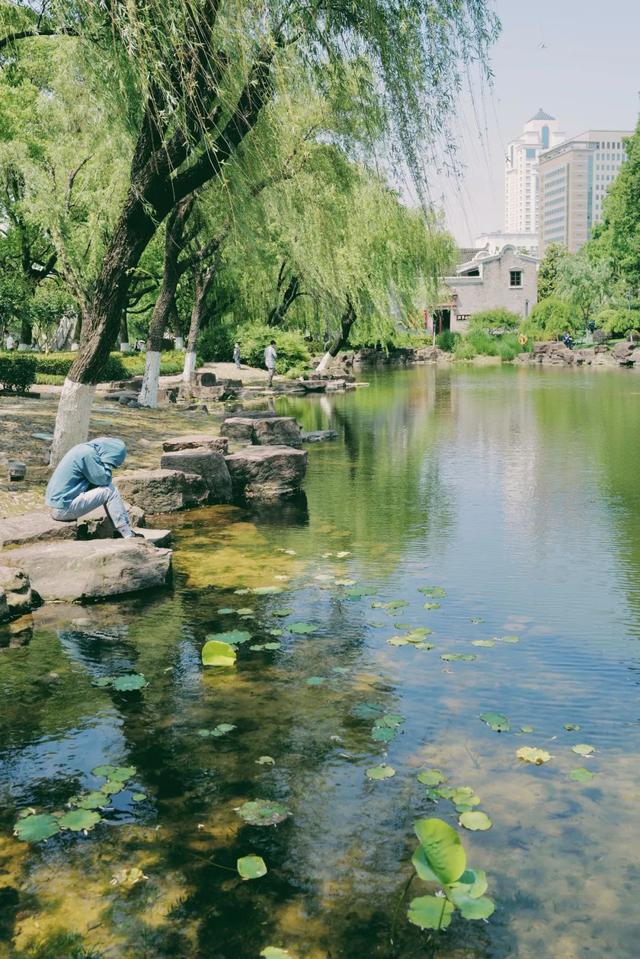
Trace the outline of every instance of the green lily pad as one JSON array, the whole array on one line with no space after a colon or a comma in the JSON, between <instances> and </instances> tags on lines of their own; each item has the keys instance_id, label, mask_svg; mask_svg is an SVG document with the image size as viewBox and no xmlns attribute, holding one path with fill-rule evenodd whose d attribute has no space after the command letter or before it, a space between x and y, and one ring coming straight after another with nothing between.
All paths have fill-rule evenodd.
<instances>
[{"instance_id":1,"label":"green lily pad","mask_svg":"<svg viewBox=\"0 0 640 959\"><path fill-rule=\"evenodd\" d=\"M376 720L376 725L386 726L392 728L398 727L405 722L405 718L400 714L385 713L385 714Z\"/></svg>"},{"instance_id":2,"label":"green lily pad","mask_svg":"<svg viewBox=\"0 0 640 959\"><path fill-rule=\"evenodd\" d=\"M78 808L92 810L102 807L108 802L106 795L101 791L93 791L86 794L78 796L72 801L72 805Z\"/></svg>"},{"instance_id":3,"label":"green lily pad","mask_svg":"<svg viewBox=\"0 0 640 959\"><path fill-rule=\"evenodd\" d=\"M496 640L503 643L511 644L515 644L520 642L520 637L513 635L505 635L507 636L495 637Z\"/></svg>"},{"instance_id":4,"label":"green lily pad","mask_svg":"<svg viewBox=\"0 0 640 959\"><path fill-rule=\"evenodd\" d=\"M589 744L581 743L582 744L577 744L571 747L573 752L585 758L591 756L595 751L595 747Z\"/></svg>"},{"instance_id":5,"label":"green lily pad","mask_svg":"<svg viewBox=\"0 0 640 959\"><path fill-rule=\"evenodd\" d=\"M424 610L432 610L439 609L441 608L441 604L436 602L425 602L423 606Z\"/></svg>"},{"instance_id":6,"label":"green lily pad","mask_svg":"<svg viewBox=\"0 0 640 959\"><path fill-rule=\"evenodd\" d=\"M494 731L499 732L506 732L510 731L510 724L507 717L497 712L484 712L478 717Z\"/></svg>"},{"instance_id":7,"label":"green lily pad","mask_svg":"<svg viewBox=\"0 0 640 959\"><path fill-rule=\"evenodd\" d=\"M242 879L246 880L257 879L267 874L267 868L263 858L256 855L248 855L237 860L237 870Z\"/></svg>"},{"instance_id":8,"label":"green lily pad","mask_svg":"<svg viewBox=\"0 0 640 959\"><path fill-rule=\"evenodd\" d=\"M202 650L202 661L204 666L225 667L233 666L236 661L236 652L234 646L222 641L212 640L208 640L205 644Z\"/></svg>"},{"instance_id":9,"label":"green lily pad","mask_svg":"<svg viewBox=\"0 0 640 959\"><path fill-rule=\"evenodd\" d=\"M527 734L535 732L534 731L534 727L529 725L524 725L520 727L520 731L523 733Z\"/></svg>"},{"instance_id":10,"label":"green lily pad","mask_svg":"<svg viewBox=\"0 0 640 959\"><path fill-rule=\"evenodd\" d=\"M118 793L124 790L124 783L121 781L109 780L100 787L100 791L106 796L110 796Z\"/></svg>"},{"instance_id":11,"label":"green lily pad","mask_svg":"<svg viewBox=\"0 0 640 959\"><path fill-rule=\"evenodd\" d=\"M490 639L480 639L476 640L472 640L472 645L477 647L490 648L495 647L497 641Z\"/></svg>"},{"instance_id":12,"label":"green lily pad","mask_svg":"<svg viewBox=\"0 0 640 959\"><path fill-rule=\"evenodd\" d=\"M291 633L303 635L311 634L317 631L317 627L312 624L304 622L296 622L288 625L288 628Z\"/></svg>"},{"instance_id":13,"label":"green lily pad","mask_svg":"<svg viewBox=\"0 0 640 959\"><path fill-rule=\"evenodd\" d=\"M255 595L275 595L280 594L284 591L282 587L273 585L275 586L270 586L256 587L250 590L251 593Z\"/></svg>"},{"instance_id":14,"label":"green lily pad","mask_svg":"<svg viewBox=\"0 0 640 959\"><path fill-rule=\"evenodd\" d=\"M517 757L525 762L537 765L541 765L549 761L552 757L547 751L534 747L522 747L516 751Z\"/></svg>"},{"instance_id":15,"label":"green lily pad","mask_svg":"<svg viewBox=\"0 0 640 959\"><path fill-rule=\"evenodd\" d=\"M31 814L19 819L14 826L14 833L17 838L23 841L33 843L48 839L60 831L60 827L59 820L51 814Z\"/></svg>"},{"instance_id":16,"label":"green lily pad","mask_svg":"<svg viewBox=\"0 0 640 959\"><path fill-rule=\"evenodd\" d=\"M395 776L395 769L387 764L380 764L366 769L366 775L369 780L383 780Z\"/></svg>"},{"instance_id":17,"label":"green lily pad","mask_svg":"<svg viewBox=\"0 0 640 959\"><path fill-rule=\"evenodd\" d=\"M143 801L147 799L146 794L139 792L134 792L131 796L133 802L138 803Z\"/></svg>"},{"instance_id":18,"label":"green lily pad","mask_svg":"<svg viewBox=\"0 0 640 959\"><path fill-rule=\"evenodd\" d=\"M475 624L480 624L484 622L483 617L479 617L475 616L477 617L471 617L470 619L470 623Z\"/></svg>"},{"instance_id":19,"label":"green lily pad","mask_svg":"<svg viewBox=\"0 0 640 959\"><path fill-rule=\"evenodd\" d=\"M466 894L461 890L447 890L455 905L460 911L463 918L470 920L479 920L489 918L493 913L495 909L495 904L489 897L472 897Z\"/></svg>"},{"instance_id":20,"label":"green lily pad","mask_svg":"<svg viewBox=\"0 0 640 959\"><path fill-rule=\"evenodd\" d=\"M267 765L271 766L275 765L275 761L272 757L267 755L263 755L258 758L254 763L261 765Z\"/></svg>"},{"instance_id":21,"label":"green lily pad","mask_svg":"<svg viewBox=\"0 0 640 959\"><path fill-rule=\"evenodd\" d=\"M215 641L227 644L233 646L241 645L251 640L251 635L249 632L241 630L232 630L215 634L211 634L206 637L207 642L211 641Z\"/></svg>"},{"instance_id":22,"label":"green lily pad","mask_svg":"<svg viewBox=\"0 0 640 959\"><path fill-rule=\"evenodd\" d=\"M229 615L234 613L234 609L229 607L224 607L226 608L218 608L217 613L220 615Z\"/></svg>"},{"instance_id":23,"label":"green lily pad","mask_svg":"<svg viewBox=\"0 0 640 959\"><path fill-rule=\"evenodd\" d=\"M423 587L418 587L418 591L425 595L438 598L446 598L446 592L443 587L435 586L436 587L428 586Z\"/></svg>"},{"instance_id":24,"label":"green lily pad","mask_svg":"<svg viewBox=\"0 0 640 959\"><path fill-rule=\"evenodd\" d=\"M433 643L421 641L421 642L413 644L413 649L427 650L431 650L435 648L435 646Z\"/></svg>"},{"instance_id":25,"label":"green lily pad","mask_svg":"<svg viewBox=\"0 0 640 959\"><path fill-rule=\"evenodd\" d=\"M583 767L572 769L569 775L570 779L577 782L589 782L593 777L593 773L589 770Z\"/></svg>"},{"instance_id":26,"label":"green lily pad","mask_svg":"<svg viewBox=\"0 0 640 959\"><path fill-rule=\"evenodd\" d=\"M580 731L582 727L578 724L571 723L567 723L565 724L564 725L564 729L568 731Z\"/></svg>"},{"instance_id":27,"label":"green lily pad","mask_svg":"<svg viewBox=\"0 0 640 959\"><path fill-rule=\"evenodd\" d=\"M283 636L285 632L284 629L278 628L268 629L268 634L273 637L279 637Z\"/></svg>"},{"instance_id":28,"label":"green lily pad","mask_svg":"<svg viewBox=\"0 0 640 959\"><path fill-rule=\"evenodd\" d=\"M463 786L459 787L455 787L452 789L449 797L456 807L463 805L472 807L480 804L480 798L477 796L472 788L467 786Z\"/></svg>"},{"instance_id":29,"label":"green lily pad","mask_svg":"<svg viewBox=\"0 0 640 959\"><path fill-rule=\"evenodd\" d=\"M463 894L471 898L476 899L480 897L486 892L488 885L486 874L483 870L466 869L458 881L448 886L447 890L454 902L456 894Z\"/></svg>"},{"instance_id":30,"label":"green lily pad","mask_svg":"<svg viewBox=\"0 0 640 959\"><path fill-rule=\"evenodd\" d=\"M492 827L492 822L488 816L483 812L478 810L465 811L460 815L459 822L464 828L473 831L484 831Z\"/></svg>"},{"instance_id":31,"label":"green lily pad","mask_svg":"<svg viewBox=\"0 0 640 959\"><path fill-rule=\"evenodd\" d=\"M288 950L277 947L268 946L260 952L260 956L263 959L295 959L288 951Z\"/></svg>"},{"instance_id":32,"label":"green lily pad","mask_svg":"<svg viewBox=\"0 0 640 959\"><path fill-rule=\"evenodd\" d=\"M100 814L94 811L82 809L76 809L68 812L59 819L60 829L66 829L75 832L91 830L101 819Z\"/></svg>"},{"instance_id":33,"label":"green lily pad","mask_svg":"<svg viewBox=\"0 0 640 959\"><path fill-rule=\"evenodd\" d=\"M409 602L405 600L394 600L386 602L374 601L371 605L371 607L377 609L384 609L388 611L391 611L403 608L409 606Z\"/></svg>"},{"instance_id":34,"label":"green lily pad","mask_svg":"<svg viewBox=\"0 0 640 959\"><path fill-rule=\"evenodd\" d=\"M293 608L289 607L279 607L271 610L271 614L279 618L285 618L293 613Z\"/></svg>"},{"instance_id":35,"label":"green lily pad","mask_svg":"<svg viewBox=\"0 0 640 959\"><path fill-rule=\"evenodd\" d=\"M474 654L449 653L447 654L441 654L440 659L446 662L459 661L470 662L476 660L477 656Z\"/></svg>"},{"instance_id":36,"label":"green lily pad","mask_svg":"<svg viewBox=\"0 0 640 959\"><path fill-rule=\"evenodd\" d=\"M413 825L420 844L412 860L420 878L426 881L436 881L444 885L458 881L466 869L466 855L459 836L455 829L442 820L435 818L417 820Z\"/></svg>"},{"instance_id":37,"label":"green lily pad","mask_svg":"<svg viewBox=\"0 0 640 959\"><path fill-rule=\"evenodd\" d=\"M92 685L98 687L103 688L111 686L114 680L114 677L110 677L102 677L97 679L93 681Z\"/></svg>"},{"instance_id":38,"label":"green lily pad","mask_svg":"<svg viewBox=\"0 0 640 959\"><path fill-rule=\"evenodd\" d=\"M415 898L410 903L407 915L410 922L422 929L435 930L446 930L450 924L454 908L453 904L446 897L424 896Z\"/></svg>"},{"instance_id":39,"label":"green lily pad","mask_svg":"<svg viewBox=\"0 0 640 959\"><path fill-rule=\"evenodd\" d=\"M138 690L148 685L148 684L143 674L131 674L129 675L121 676L114 679L112 684L114 689L121 692Z\"/></svg>"},{"instance_id":40,"label":"green lily pad","mask_svg":"<svg viewBox=\"0 0 640 959\"><path fill-rule=\"evenodd\" d=\"M428 786L436 786L447 781L447 777L438 769L428 769L420 772L417 776L417 780L422 784Z\"/></svg>"},{"instance_id":41,"label":"green lily pad","mask_svg":"<svg viewBox=\"0 0 640 959\"><path fill-rule=\"evenodd\" d=\"M394 636L387 640L387 644L395 647L399 647L409 645L409 641L406 637L402 636Z\"/></svg>"},{"instance_id":42,"label":"green lily pad","mask_svg":"<svg viewBox=\"0 0 640 959\"><path fill-rule=\"evenodd\" d=\"M362 702L356 704L351 711L351 715L357 718L366 720L377 717L383 712L383 708L372 702Z\"/></svg>"},{"instance_id":43,"label":"green lily pad","mask_svg":"<svg viewBox=\"0 0 640 959\"><path fill-rule=\"evenodd\" d=\"M241 617L245 618L254 617L254 609L246 607L248 608L241 608L237 610L237 614Z\"/></svg>"},{"instance_id":44,"label":"green lily pad","mask_svg":"<svg viewBox=\"0 0 640 959\"><path fill-rule=\"evenodd\" d=\"M124 782L133 777L136 773L136 767L132 766L126 766L128 767L109 765L96 766L91 772L95 776Z\"/></svg>"},{"instance_id":45,"label":"green lily pad","mask_svg":"<svg viewBox=\"0 0 640 959\"><path fill-rule=\"evenodd\" d=\"M289 810L282 804L278 802L258 799L253 801L248 801L236 809L239 816L246 822L253 825L266 826L275 825L285 820L290 814Z\"/></svg>"},{"instance_id":46,"label":"green lily pad","mask_svg":"<svg viewBox=\"0 0 640 959\"><path fill-rule=\"evenodd\" d=\"M373 726L371 733L371 737L374 741L381 742L390 742L395 736L396 730L393 728L380 725Z\"/></svg>"},{"instance_id":47,"label":"green lily pad","mask_svg":"<svg viewBox=\"0 0 640 959\"><path fill-rule=\"evenodd\" d=\"M306 681L306 685L311 686L317 686L322 685L326 681L326 677L316 676L311 676Z\"/></svg>"}]
</instances>

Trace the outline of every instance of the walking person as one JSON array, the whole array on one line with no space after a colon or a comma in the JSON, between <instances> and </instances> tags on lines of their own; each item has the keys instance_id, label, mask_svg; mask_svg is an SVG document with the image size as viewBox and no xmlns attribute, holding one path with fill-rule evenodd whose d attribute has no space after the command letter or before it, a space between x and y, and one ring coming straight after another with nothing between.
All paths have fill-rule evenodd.
<instances>
[{"instance_id":1,"label":"walking person","mask_svg":"<svg viewBox=\"0 0 640 959\"><path fill-rule=\"evenodd\" d=\"M268 372L268 385L271 389L276 369L276 364L277 356L275 340L271 340L270 344L265 348L264 358L265 366Z\"/></svg>"},{"instance_id":2,"label":"walking person","mask_svg":"<svg viewBox=\"0 0 640 959\"><path fill-rule=\"evenodd\" d=\"M126 445L118 438L100 437L94 440L76 445L65 455L56 468L48 484L45 496L46 505L52 509L52 519L62 522L70 522L89 513L98 507L103 505L117 532L122 538L144 537L132 530L128 514L119 492L112 482L112 470L124 462L126 455Z\"/></svg>"},{"instance_id":3,"label":"walking person","mask_svg":"<svg viewBox=\"0 0 640 959\"><path fill-rule=\"evenodd\" d=\"M233 360L237 369L241 369L241 350L240 345L237 341L234 346L233 353Z\"/></svg>"}]
</instances>

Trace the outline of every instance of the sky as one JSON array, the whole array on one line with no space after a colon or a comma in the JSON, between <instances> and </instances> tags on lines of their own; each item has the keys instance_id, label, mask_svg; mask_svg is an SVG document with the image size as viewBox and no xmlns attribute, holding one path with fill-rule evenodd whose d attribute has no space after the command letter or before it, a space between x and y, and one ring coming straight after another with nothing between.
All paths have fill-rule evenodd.
<instances>
[{"instance_id":1,"label":"sky","mask_svg":"<svg viewBox=\"0 0 640 959\"><path fill-rule=\"evenodd\" d=\"M492 51L491 62L494 78L491 87L475 82L462 93L456 125L459 152L464 168L461 178L430 176L431 201L444 208L447 226L460 245L471 245L475 235L503 229L504 157L507 143L521 132L524 123L541 108L561 120L560 128L570 137L590 129L634 129L640 109L640 0L494 0L494 7L502 22L502 34Z\"/></svg>"}]
</instances>

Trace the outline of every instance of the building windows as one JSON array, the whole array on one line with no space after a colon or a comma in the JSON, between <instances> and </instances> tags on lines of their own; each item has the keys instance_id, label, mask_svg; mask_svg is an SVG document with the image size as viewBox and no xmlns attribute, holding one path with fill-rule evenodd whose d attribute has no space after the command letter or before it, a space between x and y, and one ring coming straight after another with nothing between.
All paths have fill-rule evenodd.
<instances>
[{"instance_id":1,"label":"building windows","mask_svg":"<svg viewBox=\"0 0 640 959\"><path fill-rule=\"evenodd\" d=\"M522 270L510 270L510 288L522 288Z\"/></svg>"},{"instance_id":2,"label":"building windows","mask_svg":"<svg viewBox=\"0 0 640 959\"><path fill-rule=\"evenodd\" d=\"M463 323L469 322L470 318L470 314L461 314L457 316L457 320L459 323Z\"/></svg>"}]
</instances>

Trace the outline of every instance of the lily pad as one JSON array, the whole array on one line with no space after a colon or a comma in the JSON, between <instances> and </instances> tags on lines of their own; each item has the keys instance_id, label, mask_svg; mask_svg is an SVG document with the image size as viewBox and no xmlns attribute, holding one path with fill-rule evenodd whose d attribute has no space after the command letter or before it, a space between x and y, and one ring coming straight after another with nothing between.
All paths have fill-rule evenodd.
<instances>
[{"instance_id":1,"label":"lily pad","mask_svg":"<svg viewBox=\"0 0 640 959\"><path fill-rule=\"evenodd\" d=\"M371 732L371 737L374 741L381 742L390 742L395 736L396 730L393 728L380 725L375 725Z\"/></svg>"},{"instance_id":2,"label":"lily pad","mask_svg":"<svg viewBox=\"0 0 640 959\"><path fill-rule=\"evenodd\" d=\"M484 622L483 618L475 616L470 618L470 623L475 624L480 624Z\"/></svg>"},{"instance_id":3,"label":"lily pad","mask_svg":"<svg viewBox=\"0 0 640 959\"><path fill-rule=\"evenodd\" d=\"M241 645L251 640L251 635L249 632L241 630L232 630L215 634L211 634L206 637L207 642L211 641L215 641L227 644L233 646Z\"/></svg>"},{"instance_id":4,"label":"lily pad","mask_svg":"<svg viewBox=\"0 0 640 959\"><path fill-rule=\"evenodd\" d=\"M461 806L470 807L480 805L480 798L477 796L472 788L467 786L463 786L461 787L454 787L451 792L449 797L459 811Z\"/></svg>"},{"instance_id":5,"label":"lily pad","mask_svg":"<svg viewBox=\"0 0 640 959\"><path fill-rule=\"evenodd\" d=\"M125 788L123 781L109 780L100 787L100 791L106 796L110 796L116 794L120 792Z\"/></svg>"},{"instance_id":6,"label":"lily pad","mask_svg":"<svg viewBox=\"0 0 640 959\"><path fill-rule=\"evenodd\" d=\"M466 855L459 836L455 829L442 820L435 818L417 820L413 825L420 844L413 857L412 861L420 878L426 881L436 881L444 885L458 881L466 869Z\"/></svg>"},{"instance_id":7,"label":"lily pad","mask_svg":"<svg viewBox=\"0 0 640 959\"><path fill-rule=\"evenodd\" d=\"M437 598L442 598L446 597L446 591L441 587L437 586L433 587L429 586L423 587L418 587L418 591L425 595Z\"/></svg>"},{"instance_id":8,"label":"lily pad","mask_svg":"<svg viewBox=\"0 0 640 959\"><path fill-rule=\"evenodd\" d=\"M260 956L263 959L295 959L288 950L277 947L268 946L260 952Z\"/></svg>"},{"instance_id":9,"label":"lily pad","mask_svg":"<svg viewBox=\"0 0 640 959\"><path fill-rule=\"evenodd\" d=\"M415 897L410 903L407 915L410 922L422 929L437 930L447 929L450 924L454 908L453 904L445 897L429 896Z\"/></svg>"},{"instance_id":10,"label":"lily pad","mask_svg":"<svg viewBox=\"0 0 640 959\"><path fill-rule=\"evenodd\" d=\"M60 831L60 827L59 820L51 814L31 814L19 819L14 826L14 833L16 837L23 841L33 843L48 839Z\"/></svg>"},{"instance_id":11,"label":"lily pad","mask_svg":"<svg viewBox=\"0 0 640 959\"><path fill-rule=\"evenodd\" d=\"M139 792L134 792L131 796L133 802L138 803L146 800L147 798L146 794Z\"/></svg>"},{"instance_id":12,"label":"lily pad","mask_svg":"<svg viewBox=\"0 0 640 959\"><path fill-rule=\"evenodd\" d=\"M385 726L393 729L400 726L405 722L405 718L400 714L385 713L380 718L376 720L376 725Z\"/></svg>"},{"instance_id":13,"label":"lily pad","mask_svg":"<svg viewBox=\"0 0 640 959\"><path fill-rule=\"evenodd\" d=\"M267 868L263 858L256 855L248 855L237 860L237 870L242 879L246 880L257 879L267 874Z\"/></svg>"},{"instance_id":14,"label":"lily pad","mask_svg":"<svg viewBox=\"0 0 640 959\"><path fill-rule=\"evenodd\" d=\"M275 761L272 757L267 755L263 755L258 758L254 763L261 765L267 765L271 766L275 765Z\"/></svg>"},{"instance_id":15,"label":"lily pad","mask_svg":"<svg viewBox=\"0 0 640 959\"><path fill-rule=\"evenodd\" d=\"M495 903L488 897L480 897L474 898L460 892L456 893L450 892L451 897L464 919L475 920L487 919L492 915L495 910Z\"/></svg>"},{"instance_id":16,"label":"lily pad","mask_svg":"<svg viewBox=\"0 0 640 959\"><path fill-rule=\"evenodd\" d=\"M111 686L114 680L114 677L106 676L108 677L101 677L93 681L92 685L98 687L103 688Z\"/></svg>"},{"instance_id":17,"label":"lily pad","mask_svg":"<svg viewBox=\"0 0 640 959\"><path fill-rule=\"evenodd\" d=\"M524 725L520 727L520 732L524 733L529 734L534 732L534 727L529 725Z\"/></svg>"},{"instance_id":18,"label":"lily pad","mask_svg":"<svg viewBox=\"0 0 640 959\"><path fill-rule=\"evenodd\" d=\"M441 654L440 659L446 662L459 661L469 662L476 660L477 656L474 654L449 653L447 654Z\"/></svg>"},{"instance_id":19,"label":"lily pad","mask_svg":"<svg viewBox=\"0 0 640 959\"><path fill-rule=\"evenodd\" d=\"M91 810L103 807L108 801L104 792L100 791L93 791L86 794L78 796L72 801L72 805L78 808Z\"/></svg>"},{"instance_id":20,"label":"lily pad","mask_svg":"<svg viewBox=\"0 0 640 959\"><path fill-rule=\"evenodd\" d=\"M317 631L317 627L315 625L305 622L295 622L288 625L289 632L302 635L311 634Z\"/></svg>"},{"instance_id":21,"label":"lily pad","mask_svg":"<svg viewBox=\"0 0 640 959\"><path fill-rule=\"evenodd\" d=\"M255 595L274 595L279 594L283 592L283 587L272 585L274 586L265 586L252 588L250 592ZM284 551L291 555L295 555L295 551Z\"/></svg>"},{"instance_id":22,"label":"lily pad","mask_svg":"<svg viewBox=\"0 0 640 959\"><path fill-rule=\"evenodd\" d=\"M241 608L237 610L237 614L241 617L245 618L254 617L254 610L251 608L245 607L247 608Z\"/></svg>"},{"instance_id":23,"label":"lily pad","mask_svg":"<svg viewBox=\"0 0 640 959\"><path fill-rule=\"evenodd\" d=\"M472 645L477 647L490 648L495 647L496 641L492 639L480 639L476 640L472 640Z\"/></svg>"},{"instance_id":24,"label":"lily pad","mask_svg":"<svg viewBox=\"0 0 640 959\"><path fill-rule=\"evenodd\" d=\"M497 712L484 712L478 717L494 731L499 732L506 732L510 731L510 724L507 717Z\"/></svg>"},{"instance_id":25,"label":"lily pad","mask_svg":"<svg viewBox=\"0 0 640 959\"><path fill-rule=\"evenodd\" d=\"M594 753L595 749L592 745L581 743L582 744L577 744L571 747L573 752L585 758L590 756Z\"/></svg>"},{"instance_id":26,"label":"lily pad","mask_svg":"<svg viewBox=\"0 0 640 959\"><path fill-rule=\"evenodd\" d=\"M593 773L589 770L583 767L572 769L569 775L570 779L574 781L581 782L589 782L593 777Z\"/></svg>"},{"instance_id":27,"label":"lily pad","mask_svg":"<svg viewBox=\"0 0 640 959\"><path fill-rule=\"evenodd\" d=\"M76 809L68 812L60 818L59 823L61 829L66 829L75 832L91 830L101 819L100 814L94 811L82 809Z\"/></svg>"},{"instance_id":28,"label":"lily pad","mask_svg":"<svg viewBox=\"0 0 640 959\"><path fill-rule=\"evenodd\" d=\"M441 604L436 602L425 602L423 606L424 610L432 610L439 609L441 608Z\"/></svg>"},{"instance_id":29,"label":"lily pad","mask_svg":"<svg viewBox=\"0 0 640 959\"><path fill-rule=\"evenodd\" d=\"M266 826L275 825L285 820L290 814L289 810L281 803L274 801L258 799L257 800L245 802L242 806L235 808L238 815L246 822L253 825Z\"/></svg>"},{"instance_id":30,"label":"lily pad","mask_svg":"<svg viewBox=\"0 0 640 959\"><path fill-rule=\"evenodd\" d=\"M143 674L131 674L129 675L121 676L114 679L112 684L114 689L121 692L125 692L138 690L148 685L148 684Z\"/></svg>"},{"instance_id":31,"label":"lily pad","mask_svg":"<svg viewBox=\"0 0 640 959\"><path fill-rule=\"evenodd\" d=\"M547 751L534 747L522 747L516 751L517 757L525 762L537 765L541 765L549 761L552 757Z\"/></svg>"},{"instance_id":32,"label":"lily pad","mask_svg":"<svg viewBox=\"0 0 640 959\"><path fill-rule=\"evenodd\" d=\"M351 715L359 719L363 719L367 720L378 716L383 712L383 708L372 702L359 702L351 710Z\"/></svg>"},{"instance_id":33,"label":"lily pad","mask_svg":"<svg viewBox=\"0 0 640 959\"><path fill-rule=\"evenodd\" d=\"M395 647L399 647L409 645L409 641L406 637L397 635L399 636L394 636L387 640L387 644Z\"/></svg>"},{"instance_id":34,"label":"lily pad","mask_svg":"<svg viewBox=\"0 0 640 959\"><path fill-rule=\"evenodd\" d=\"M234 609L229 607L224 607L226 608L218 608L217 613L220 615L230 615L234 613Z\"/></svg>"},{"instance_id":35,"label":"lily pad","mask_svg":"<svg viewBox=\"0 0 640 959\"><path fill-rule=\"evenodd\" d=\"M567 723L565 724L564 725L564 729L568 731L580 731L582 727L578 724L571 723Z\"/></svg>"},{"instance_id":36,"label":"lily pad","mask_svg":"<svg viewBox=\"0 0 640 959\"><path fill-rule=\"evenodd\" d=\"M486 892L488 885L486 874L483 870L466 869L458 881L448 887L453 900L456 893L462 892L472 898L478 898Z\"/></svg>"},{"instance_id":37,"label":"lily pad","mask_svg":"<svg viewBox=\"0 0 640 959\"><path fill-rule=\"evenodd\" d=\"M311 676L306 681L306 685L311 686L317 686L322 685L326 681L326 677L318 676Z\"/></svg>"},{"instance_id":38,"label":"lily pad","mask_svg":"<svg viewBox=\"0 0 640 959\"><path fill-rule=\"evenodd\" d=\"M447 777L438 769L430 769L422 771L418 774L417 779L421 784L429 786L436 786L447 781Z\"/></svg>"},{"instance_id":39,"label":"lily pad","mask_svg":"<svg viewBox=\"0 0 640 959\"><path fill-rule=\"evenodd\" d=\"M379 609L384 609L390 611L392 611L409 606L409 602L405 600L393 600L388 602L375 601L371 604L372 608Z\"/></svg>"},{"instance_id":40,"label":"lily pad","mask_svg":"<svg viewBox=\"0 0 640 959\"><path fill-rule=\"evenodd\" d=\"M413 648L416 649L427 650L431 650L435 648L434 643L422 641L414 644Z\"/></svg>"},{"instance_id":41,"label":"lily pad","mask_svg":"<svg viewBox=\"0 0 640 959\"><path fill-rule=\"evenodd\" d=\"M116 780L122 782L126 781L134 776L136 772L136 767L132 766L122 767L107 764L96 767L91 771L93 775L106 778L110 780Z\"/></svg>"},{"instance_id":42,"label":"lily pad","mask_svg":"<svg viewBox=\"0 0 640 959\"><path fill-rule=\"evenodd\" d=\"M470 810L462 813L459 819L460 825L471 831L484 831L492 827L492 822L488 816L484 812L477 810Z\"/></svg>"},{"instance_id":43,"label":"lily pad","mask_svg":"<svg viewBox=\"0 0 640 959\"><path fill-rule=\"evenodd\" d=\"M495 637L496 640L503 643L511 644L515 644L520 642L520 637L513 635L506 635L499 637Z\"/></svg>"},{"instance_id":44,"label":"lily pad","mask_svg":"<svg viewBox=\"0 0 640 959\"><path fill-rule=\"evenodd\" d=\"M289 607L279 607L271 610L271 614L279 618L285 618L293 613L293 608Z\"/></svg>"},{"instance_id":45,"label":"lily pad","mask_svg":"<svg viewBox=\"0 0 640 959\"><path fill-rule=\"evenodd\" d=\"M380 764L366 769L366 775L369 780L383 780L395 776L395 769L387 764Z\"/></svg>"},{"instance_id":46,"label":"lily pad","mask_svg":"<svg viewBox=\"0 0 640 959\"><path fill-rule=\"evenodd\" d=\"M205 666L224 667L234 666L236 660L236 652L234 647L226 642L214 640L209 640L205 644L202 650L202 661Z\"/></svg>"}]
</instances>

